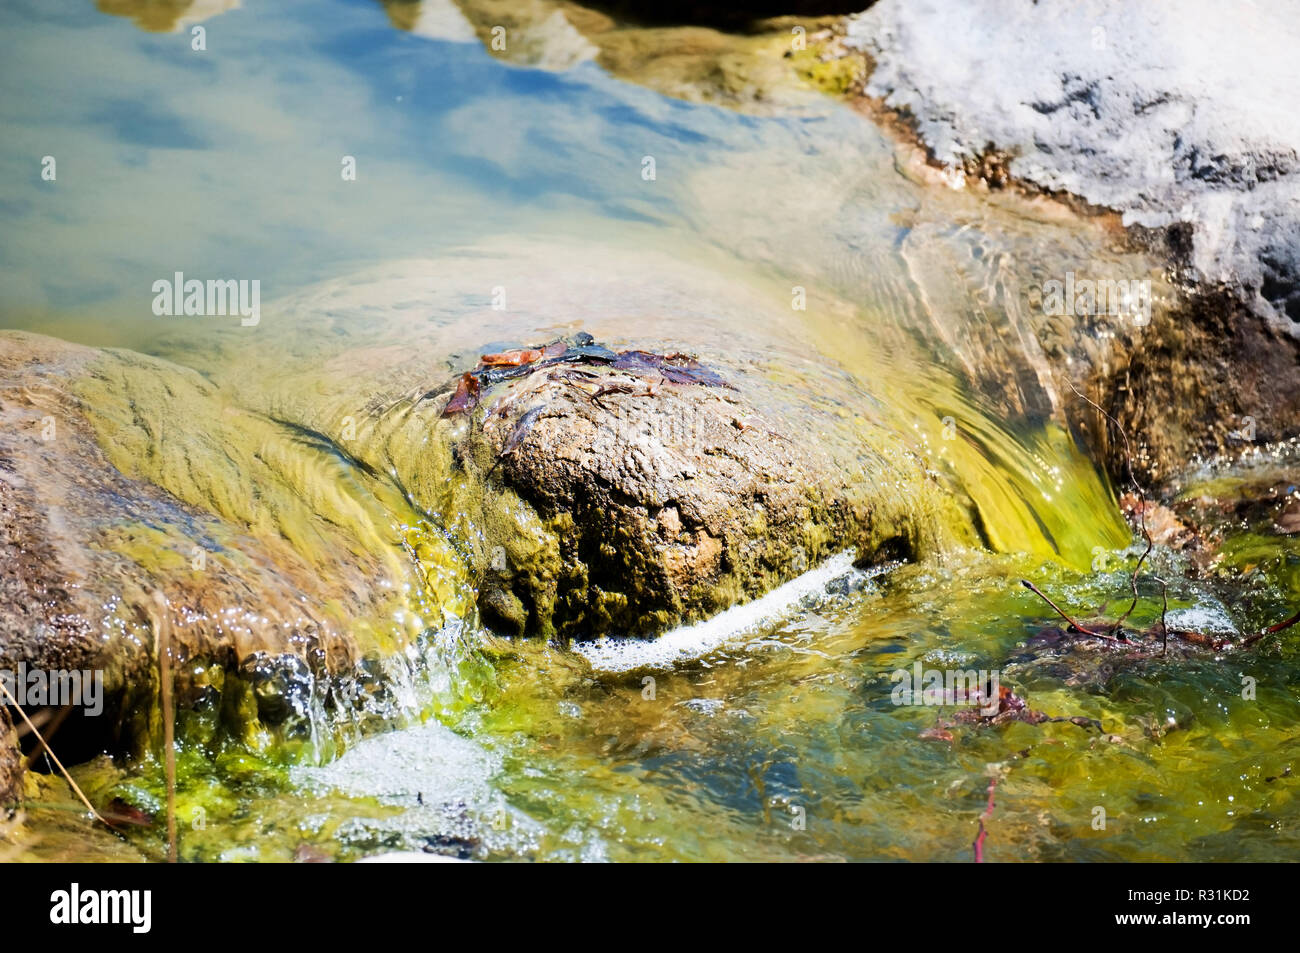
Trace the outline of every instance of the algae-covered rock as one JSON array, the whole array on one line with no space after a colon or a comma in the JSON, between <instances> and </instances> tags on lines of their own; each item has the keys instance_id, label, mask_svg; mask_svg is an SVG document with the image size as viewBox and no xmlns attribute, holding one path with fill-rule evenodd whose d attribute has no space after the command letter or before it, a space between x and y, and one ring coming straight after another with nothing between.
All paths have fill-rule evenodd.
<instances>
[{"instance_id":1,"label":"algae-covered rock","mask_svg":"<svg viewBox=\"0 0 1300 953\"><path fill-rule=\"evenodd\" d=\"M202 21L239 7L239 0L97 0L96 7L104 13L116 16L129 17L140 29L150 32L176 32L188 25Z\"/></svg>"},{"instance_id":2,"label":"algae-covered rock","mask_svg":"<svg viewBox=\"0 0 1300 953\"><path fill-rule=\"evenodd\" d=\"M684 620L701 618L761 594L839 551L854 547L865 561L930 555L959 535L950 529L961 521L949 496L896 437L878 430L861 434L861 452L851 462L836 454L836 442L765 416L723 378L689 357L626 350L620 356L598 346L570 348L571 359L538 360L539 368L479 396L484 408L459 443L460 464L486 482L499 479L535 508L554 546L543 550L548 558L511 560L504 548L480 585L479 606L486 622L512 635L526 631L583 638L611 633L653 635ZM892 505L877 489L884 480L907 488L905 506ZM443 413L454 412L465 402L453 394ZM544 348L519 353L542 356ZM935 516L951 507L947 521Z\"/></svg>"},{"instance_id":3,"label":"algae-covered rock","mask_svg":"<svg viewBox=\"0 0 1300 953\"><path fill-rule=\"evenodd\" d=\"M372 621L410 604L395 594L418 583L409 562L402 558L397 531L343 490L312 481L315 467L337 478L337 467L299 434L229 405L195 373L130 352L104 352L18 331L0 337L0 587L0 668L102 672L105 710L79 724L105 743L134 743L158 733L154 707L158 640L164 632L171 645L180 707L221 711L213 692L247 690L236 678L214 686L212 671L257 674L249 659L281 659L271 693L258 677L249 681L265 726L279 726L326 690L313 677L350 672L368 650L391 654L402 647L392 634L372 629Z\"/></svg>"},{"instance_id":4,"label":"algae-covered rock","mask_svg":"<svg viewBox=\"0 0 1300 953\"><path fill-rule=\"evenodd\" d=\"M857 104L920 146L948 185L995 192L1006 187L1057 196L1094 214L1110 209L1129 241L1152 252L1173 280L1178 299L1159 294L1150 323L1113 329L1090 304L1045 314L1040 299L1025 302L1035 324L1026 351L1042 351L1058 394L1042 389L1056 415L1084 434L1118 480L1128 482L1128 454L1100 417L1070 393L1069 382L1086 390L1127 430L1138 477L1168 488L1189 461L1300 435L1300 124L1274 108L1281 90L1294 88L1298 73L1292 50L1300 33L1294 11L1275 6L1252 7L1206 30L1219 8L1209 1L1135 8L1118 0L1098 0L1066 7L982 0L957 7L937 0L883 0L849 21L846 41L873 69ZM1104 278L1082 259L1071 270L1089 278Z\"/></svg>"},{"instance_id":5,"label":"algae-covered rock","mask_svg":"<svg viewBox=\"0 0 1300 953\"><path fill-rule=\"evenodd\" d=\"M742 8L683 5L670 8L655 4L583 4L560 0L457 0L441 4L414 0L381 0L390 22L399 29L442 41L479 42L492 56L524 67L563 71L593 61L611 75L686 101L719 103L747 111L809 102L814 87L841 86L848 61L818 61L818 48L837 21L835 4L750 5Z\"/></svg>"}]
</instances>

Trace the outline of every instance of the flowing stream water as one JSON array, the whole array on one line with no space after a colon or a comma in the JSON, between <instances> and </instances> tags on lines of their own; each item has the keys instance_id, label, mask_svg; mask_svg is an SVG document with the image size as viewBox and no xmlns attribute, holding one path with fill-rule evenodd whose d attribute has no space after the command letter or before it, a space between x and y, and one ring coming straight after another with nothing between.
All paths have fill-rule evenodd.
<instances>
[{"instance_id":1,"label":"flowing stream water","mask_svg":"<svg viewBox=\"0 0 1300 953\"><path fill-rule=\"evenodd\" d=\"M430 582L393 625L422 637L403 650L393 714L294 759L231 740L217 751L194 743L180 752L181 857L208 860L352 859L398 850L485 860L967 859L992 777L999 779L986 854L993 860L1212 860L1293 856L1300 815L1288 769L1299 753L1296 654L1289 641L1247 661L1212 657L1107 669L1091 678L1032 659L1023 645L1051 616L1017 581L1028 575L1085 615L1123 601L1136 551L1109 484L1039 398L1048 374L1026 335L1026 289L1070 270L1153 281L1157 308L1171 302L1158 264L1129 249L1110 225L1024 199L948 188L912 171L903 149L861 114L816 93L753 111L683 101L613 76L591 61L552 71L494 58L449 4L425 4L414 19L360 1L249 3L204 20L206 49L194 50L191 33L141 30L149 4L16 1L0 10L0 66L8 93L0 103L0 325L161 357L262 407L314 408L355 393L369 363L427 333L442 360L500 341L530 342L569 328L761 366L766 380L812 396L828 363L852 376L865 414L907 438L972 499L985 548L870 575L835 564L752 610L669 635L672 652L504 643L474 626L468 582L442 537L461 517L414 504L419 488L373 481L339 461L300 472L305 500L352 500L395 552L408 543ZM1178 556L1163 553L1173 609L1244 630L1271 621L1300 590L1296 545L1250 525L1234 538L1217 585L1180 579ZM925 668L996 669L1039 711L1098 720L1100 732L1064 721L934 734L935 708L894 704L892 672ZM261 320L153 314L154 282L173 276L260 280ZM153 755L136 762L96 760L75 770L88 792L160 804L162 771ZM38 857L68 856L80 834L58 793L31 808ZM128 835L129 849L160 858L162 837L153 829ZM1158 617L1158 589L1145 582L1138 621ZM1242 700L1243 673L1257 680L1257 698ZM58 161L55 181L41 178L43 156Z\"/></svg>"}]
</instances>

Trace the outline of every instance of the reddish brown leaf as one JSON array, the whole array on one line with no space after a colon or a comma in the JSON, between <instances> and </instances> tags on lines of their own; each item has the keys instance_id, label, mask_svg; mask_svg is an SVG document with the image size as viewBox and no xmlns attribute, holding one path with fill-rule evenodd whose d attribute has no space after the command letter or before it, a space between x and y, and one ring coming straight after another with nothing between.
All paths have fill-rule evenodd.
<instances>
[{"instance_id":1,"label":"reddish brown leaf","mask_svg":"<svg viewBox=\"0 0 1300 953\"><path fill-rule=\"evenodd\" d=\"M954 735L949 731L940 727L933 727L921 731L917 736L919 740L938 740L948 742L954 741Z\"/></svg>"},{"instance_id":2,"label":"reddish brown leaf","mask_svg":"<svg viewBox=\"0 0 1300 953\"><path fill-rule=\"evenodd\" d=\"M478 404L480 397L480 384L476 377L471 372L467 372L460 378L455 392L444 408L442 415L444 418L460 413L471 411Z\"/></svg>"},{"instance_id":3,"label":"reddish brown leaf","mask_svg":"<svg viewBox=\"0 0 1300 953\"><path fill-rule=\"evenodd\" d=\"M143 827L147 827L153 824L154 816L150 813L118 797L113 799L109 804L104 814L106 820L115 825L119 824Z\"/></svg>"},{"instance_id":4,"label":"reddish brown leaf","mask_svg":"<svg viewBox=\"0 0 1300 953\"><path fill-rule=\"evenodd\" d=\"M999 702L998 707L999 713L1011 710L1020 710L1026 707L1024 700L1017 696L1008 688L1004 685L999 685Z\"/></svg>"},{"instance_id":5,"label":"reddish brown leaf","mask_svg":"<svg viewBox=\"0 0 1300 953\"><path fill-rule=\"evenodd\" d=\"M612 366L617 369L638 372L655 371L672 383L731 387L720 375L702 365L695 359L680 353L664 356L638 350L621 351Z\"/></svg>"},{"instance_id":6,"label":"reddish brown leaf","mask_svg":"<svg viewBox=\"0 0 1300 953\"><path fill-rule=\"evenodd\" d=\"M482 365L489 366L520 366L532 363L543 357L545 351L535 348L520 348L498 353L481 355Z\"/></svg>"}]
</instances>

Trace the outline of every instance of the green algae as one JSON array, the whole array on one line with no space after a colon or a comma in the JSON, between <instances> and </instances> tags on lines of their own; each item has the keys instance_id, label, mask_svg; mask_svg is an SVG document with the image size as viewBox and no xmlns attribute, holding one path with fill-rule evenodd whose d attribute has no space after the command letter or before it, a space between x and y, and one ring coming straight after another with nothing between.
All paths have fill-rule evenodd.
<instances>
[{"instance_id":1,"label":"green algae","mask_svg":"<svg viewBox=\"0 0 1300 953\"><path fill-rule=\"evenodd\" d=\"M354 552L392 558L383 536L384 513L334 472L328 454L304 452L300 435L233 402L193 370L126 351L108 351L75 389L110 461L124 473L161 486L184 501L203 508L256 534L279 536L308 558L318 560L345 539Z\"/></svg>"},{"instance_id":2,"label":"green algae","mask_svg":"<svg viewBox=\"0 0 1300 953\"><path fill-rule=\"evenodd\" d=\"M830 96L841 98L860 91L869 73L868 64L863 56L857 53L846 55L833 38L812 40L804 49L790 51L790 64L801 79L813 88Z\"/></svg>"},{"instance_id":3,"label":"green algae","mask_svg":"<svg viewBox=\"0 0 1300 953\"><path fill-rule=\"evenodd\" d=\"M313 436L240 406L192 371L126 351L104 352L74 389L108 459L125 475L157 485L198 510L199 537L193 525L110 521L99 534L97 545L127 558L176 600L203 591L211 577L256 580L270 559L291 588L316 596L310 608L312 623L346 632L341 655L308 656L314 682L305 722L275 727L260 717L249 680L234 669L243 657L205 655L205 643L191 644L179 674L182 700L215 694L219 700L202 711L181 710L180 736L209 745L228 734L248 749L288 761L328 759L338 752L358 720L394 725L427 715L431 707L456 695L460 687L438 692L442 700L367 696L364 700L392 711L359 715L331 680L353 681L350 666L368 667L402 683L426 682L425 666L459 665L468 655L460 647L444 653L438 637L474 615L464 553L381 472L359 464L319 435ZM127 735L159 741L160 721L147 678L130 687ZM278 652L301 653L284 636L264 627L250 644ZM239 603L195 605L221 632L227 612L247 612ZM275 596L254 580L249 587L263 590L263 603L254 611L293 618L294 605L266 602ZM151 645L155 636L136 619L126 620L136 642Z\"/></svg>"},{"instance_id":4,"label":"green algae","mask_svg":"<svg viewBox=\"0 0 1300 953\"><path fill-rule=\"evenodd\" d=\"M1296 699L1277 678L1287 667L1265 655L1246 667L1272 686L1255 701L1241 698L1240 663L1205 660L1116 673L1105 693L1073 687L1067 676L1015 667L1018 644L1046 620L1014 581L1024 573L1084 604L1105 602L1123 589L1124 571L1087 576L1021 557L994 562L978 560L941 577L922 566L900 572L877 600L828 613L818 626L780 625L752 645L739 644L672 672L654 671L654 698L645 696L644 672L598 675L558 664L543 650L501 663L503 696L484 725L507 752L506 793L548 823L542 856L573 860L575 847L564 834L578 824L610 859L966 859L990 770L1002 778L989 851L997 860L1212 859L1281 855L1294 843L1300 804L1280 776L1300 752L1285 730L1300 720ZM1096 718L1103 726L1100 735L1069 724L962 731L952 744L917 739L934 722L936 710L890 706L888 672L916 659L931 665L994 665L1043 712ZM790 805L807 810L806 830L792 828ZM708 817L708 836L693 835L699 817ZM1096 807L1106 810L1106 829L1095 828ZM530 678L535 669L548 673L541 684Z\"/></svg>"},{"instance_id":5,"label":"green algae","mask_svg":"<svg viewBox=\"0 0 1300 953\"><path fill-rule=\"evenodd\" d=\"M933 722L934 710L891 708L887 672L914 659L1010 652L1042 616L1016 589L1013 576L1035 569L1045 585L1064 586L1078 598L1104 598L1113 579L1095 580L1020 561L992 572L977 567L939 584L923 572L894 582L882 601L827 616L829 627L812 636L782 625L766 635L773 647L756 656L742 647L721 651L711 664L656 674L656 698L647 701L641 673L598 676L542 643L515 643L497 659L502 689L475 725L476 733L505 757L499 783L506 802L542 824L538 859L965 859L990 769L1002 777L988 855L997 860L1224 859L1289 849L1300 805L1285 781L1274 781L1300 752L1278 732L1300 723L1300 711L1290 693L1267 688L1254 706L1241 702L1237 672L1206 663L1120 676L1106 695L1083 691L1048 676L1013 682L1040 710L1097 718L1103 735L1066 725L1013 725L1002 731L972 730L950 745L915 740ZM333 797L313 804L310 821L285 810L296 795L270 781L255 790L235 785L237 808L187 794L183 804L209 803L208 832L181 831L182 857L235 859L235 847L258 859L287 859L304 840L332 856L347 857L354 838L397 810L365 798ZM1268 683L1281 669L1264 659L1251 669ZM806 831L791 828L791 806L807 810ZM1098 806L1106 810L1106 830L1093 826ZM695 705L698 699L715 699L719 712ZM159 856L162 842L152 833L148 850ZM258 776L244 764L243 785ZM749 656L743 668L721 663ZM990 646L989 631L1003 630Z\"/></svg>"},{"instance_id":6,"label":"green algae","mask_svg":"<svg viewBox=\"0 0 1300 953\"><path fill-rule=\"evenodd\" d=\"M325 602L319 608L346 622L359 654L351 685L320 678L305 721L269 724L261 717L250 680L227 661L198 656L186 661L187 703L178 713L180 815L189 819L201 808L208 827L183 829L180 849L186 859L289 859L303 842L344 860L386 842L372 828L395 809L353 797L323 802L320 823L303 818L284 765L335 759L365 734L401 728L431 717L461 726L506 755L504 796L521 810L537 812L547 830L540 854L555 859L582 854L562 831L596 814L600 839L629 832L627 857L658 841L650 816L687 825L691 810L659 803L660 793L640 787L654 775L634 767L639 785L603 761L619 728L601 721L602 747L575 740L569 718L552 711L558 702L593 707L612 682L568 663L539 666L533 646L476 648L474 597L482 574L503 561L520 577L544 638L557 607L606 625L625 608L625 593L599 588L589 606L572 601L591 581L582 569L565 568L560 541L575 528L567 514L546 521L513 491L481 478L489 461L466 465L418 402L420 377L401 369L377 394L373 376L315 369L332 359L308 331L286 358L268 346L229 347L220 360L237 370L194 375L157 360L109 354L79 392L89 406L103 447L119 467L214 515L208 529L216 552L242 553L240 535L283 546L327 574L342 561L385 567L394 581L385 609L357 614L355 606ZM1096 547L1117 548L1129 541L1105 483L1057 428L1016 435L989 424L975 406L934 405L935 388L901 386L907 374L865 359L855 371L865 382L898 384L888 405L815 426L859 464L844 475L868 532L859 540L864 554L903 552L960 594L972 575L963 567L978 546L1033 553L1050 580L1070 564L1087 563ZM161 578L192 577L181 536L167 529L121 524L105 533L101 542ZM114 768L113 783L95 789L104 797L159 796L161 724L153 684L139 686L146 751ZM776 558L747 576L692 595L704 607L694 619L742 602L790 577L792 564ZM682 859L728 856L754 830L743 816L729 818L719 843L673 846ZM688 717L661 715L649 730L651 751L696 750ZM806 569L834 551L842 540L813 518L794 548ZM998 612L971 597L972 630L949 632L950 646L979 644L974 629L997 625ZM161 836L155 827L124 835L150 857L162 856ZM779 394L778 385L809 380L793 370L776 368L759 394ZM446 648L427 633L463 619L459 647ZM608 553L636 583L631 550L612 539ZM760 837L761 852L776 858L792 847L769 831ZM633 791L656 807L613 807L620 794ZM629 688L626 733L643 731ZM747 691L729 674L717 690L719 698ZM770 679L810 677L777 661ZM574 784L586 777L566 805L551 784ZM215 438L197 433L213 413L223 420ZM646 620L660 629L681 619L666 612ZM961 420L956 439L945 437L945 416ZM825 510L827 501L810 492L809 513ZM558 745L564 755L549 766L541 753ZM240 499L235 482L241 467L249 467ZM272 377L259 361L287 365ZM161 408L184 406L177 422ZM798 408L784 408L796 423L806 419ZM764 817L782 807L764 802Z\"/></svg>"},{"instance_id":7,"label":"green algae","mask_svg":"<svg viewBox=\"0 0 1300 953\"><path fill-rule=\"evenodd\" d=\"M496 561L510 565L541 637L552 637L557 606L579 622L606 627L627 607L627 593L596 586L590 607L573 602L591 583L584 570L565 569L560 541L575 530L568 515L543 521L515 492L491 483L457 460L449 441L430 429L429 416L412 397L376 401L372 383L363 377L306 371L279 380L267 394L250 383L257 369L246 369L223 384L157 360L111 351L79 387L106 451L124 472L156 483L185 501L205 507L249 534L287 543L312 564L329 566L325 553L375 560L409 583L393 596L391 617L339 612L360 655L379 661L403 655L432 619L472 619L475 580ZM840 440L855 448L863 469L854 476L869 534L857 541L868 555L901 542L902 552L923 560L977 544L974 513L997 550L1044 539L1040 517L1023 518L1023 498L1005 498L1005 480L970 480L970 471L992 473L1007 464L964 442L942 448L947 475L923 474L915 451L887 432L876 419L849 417ZM244 748L288 761L329 757L341 750L339 743L299 726L287 734L263 723L246 680L231 676L218 691L223 700L214 712L181 725L209 746L218 735L213 718ZM688 614L659 611L640 620L647 630L702 618L775 587L793 574L788 559L757 562L755 572L688 593L697 608ZM117 527L104 542L158 575L188 571L174 543L158 530ZM825 521L826 502L811 494L805 535L781 545L807 568L840 548ZM1114 538L1103 526L1101 534L1073 525L1069 548L1047 535L1048 551L1074 557ZM620 564L623 583L635 589L642 567L635 547L614 539L605 548L608 558ZM401 719L365 717L370 729L403 723ZM201 420L218 417L218 430L200 433ZM1085 486L1093 477L1081 467L1069 475ZM1046 443L1057 455L1068 456L1050 432ZM908 406L900 403L888 416L901 420ZM871 480L870 474L890 472L887 484ZM763 513L751 516L761 539ZM237 393L243 406L232 406L225 394ZM149 717L150 734L157 736L158 719ZM409 625L393 625L392 616L405 617Z\"/></svg>"}]
</instances>

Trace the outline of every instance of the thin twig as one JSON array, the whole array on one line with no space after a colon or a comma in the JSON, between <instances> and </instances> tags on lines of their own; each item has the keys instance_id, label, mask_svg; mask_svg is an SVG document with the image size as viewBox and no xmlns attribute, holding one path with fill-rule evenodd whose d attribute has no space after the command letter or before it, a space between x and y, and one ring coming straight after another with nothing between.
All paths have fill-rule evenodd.
<instances>
[{"instance_id":1,"label":"thin twig","mask_svg":"<svg viewBox=\"0 0 1300 953\"><path fill-rule=\"evenodd\" d=\"M1282 621L1264 629L1243 640L1241 644L1243 648L1251 644L1264 636L1277 633L1293 626L1300 622L1300 611L1296 614Z\"/></svg>"},{"instance_id":2,"label":"thin twig","mask_svg":"<svg viewBox=\"0 0 1300 953\"><path fill-rule=\"evenodd\" d=\"M1117 632L1136 607L1138 600L1137 578L1143 564L1152 550L1153 546L1153 541L1145 525L1145 503L1139 499L1139 510L1142 523L1142 531L1147 543L1146 548L1136 564L1131 576L1130 585L1133 597L1131 604L1110 628L1112 632Z\"/></svg>"},{"instance_id":3,"label":"thin twig","mask_svg":"<svg viewBox=\"0 0 1300 953\"><path fill-rule=\"evenodd\" d=\"M1297 612L1296 614L1285 620L1265 629L1263 634L1274 634L1297 624L1300 620L1300 612Z\"/></svg>"},{"instance_id":4,"label":"thin twig","mask_svg":"<svg viewBox=\"0 0 1300 953\"><path fill-rule=\"evenodd\" d=\"M1022 585L1041 598L1063 619L1076 630L1084 634L1110 641L1120 641L1110 635L1092 630L1072 618L1030 581L1021 579Z\"/></svg>"},{"instance_id":5,"label":"thin twig","mask_svg":"<svg viewBox=\"0 0 1300 953\"><path fill-rule=\"evenodd\" d=\"M60 761L2 679L0 679L0 687L8 701L18 712L33 734L53 761L74 792L94 817L108 827L113 828L95 809L67 770Z\"/></svg>"},{"instance_id":6,"label":"thin twig","mask_svg":"<svg viewBox=\"0 0 1300 953\"><path fill-rule=\"evenodd\" d=\"M1110 629L1111 634L1117 632L1136 607L1139 597L1137 586L1137 578L1143 565L1153 548L1153 540L1147 528L1145 517L1146 502L1145 495L1138 484L1133 470L1131 445L1125 429L1115 418L1089 397L1082 392L1067 378L1066 383L1076 395L1090 405L1112 425L1123 439L1125 450L1125 460L1128 479L1137 499L1140 527L1147 544L1132 573L1130 583L1133 598L1129 607L1112 625Z\"/></svg>"}]
</instances>

